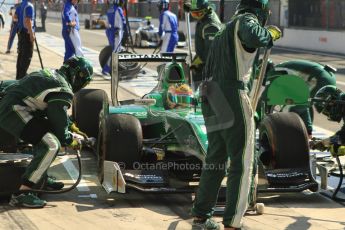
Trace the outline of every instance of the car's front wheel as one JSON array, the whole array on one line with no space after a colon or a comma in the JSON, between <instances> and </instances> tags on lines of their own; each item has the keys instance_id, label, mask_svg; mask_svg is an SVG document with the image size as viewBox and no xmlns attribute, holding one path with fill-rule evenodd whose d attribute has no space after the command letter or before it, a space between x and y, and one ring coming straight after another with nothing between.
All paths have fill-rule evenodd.
<instances>
[{"instance_id":1,"label":"car's front wheel","mask_svg":"<svg viewBox=\"0 0 345 230\"><path fill-rule=\"evenodd\" d=\"M102 121L100 133L97 147L99 168L99 176L101 183L103 180L103 164L104 160L117 162L121 168L127 169L131 169L136 168L136 165L140 163L142 156L142 141L143 137L141 124L137 118L131 115L125 114L110 114Z\"/></svg>"}]
</instances>

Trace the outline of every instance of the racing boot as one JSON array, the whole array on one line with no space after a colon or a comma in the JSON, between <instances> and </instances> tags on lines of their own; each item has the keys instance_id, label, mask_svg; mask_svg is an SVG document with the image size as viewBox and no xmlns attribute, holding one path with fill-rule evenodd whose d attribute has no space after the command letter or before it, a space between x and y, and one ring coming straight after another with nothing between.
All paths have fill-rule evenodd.
<instances>
[{"instance_id":1,"label":"racing boot","mask_svg":"<svg viewBox=\"0 0 345 230\"><path fill-rule=\"evenodd\" d=\"M195 218L193 221L192 226L192 230L219 230L220 228L219 224L214 220L211 218Z\"/></svg>"},{"instance_id":2,"label":"racing boot","mask_svg":"<svg viewBox=\"0 0 345 230\"><path fill-rule=\"evenodd\" d=\"M44 186L45 191L46 190L60 190L64 187L64 183L62 182L57 182L55 177L54 177L47 175Z\"/></svg>"}]
</instances>

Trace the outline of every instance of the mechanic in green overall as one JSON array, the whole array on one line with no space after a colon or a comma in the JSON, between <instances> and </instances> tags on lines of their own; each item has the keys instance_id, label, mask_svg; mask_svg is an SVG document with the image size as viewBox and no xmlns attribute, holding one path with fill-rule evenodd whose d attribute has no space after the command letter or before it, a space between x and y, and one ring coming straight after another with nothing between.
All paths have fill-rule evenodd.
<instances>
[{"instance_id":1,"label":"mechanic in green overall","mask_svg":"<svg viewBox=\"0 0 345 230\"><path fill-rule=\"evenodd\" d=\"M13 194L9 204L12 206L21 206L33 208L41 208L46 205L46 201L41 199L34 194L26 191L34 188L41 180L45 176L48 169L59 151L61 145L77 149L81 148L80 142L72 137L68 131L69 121L67 111L71 106L73 98L73 94L87 85L92 80L93 68L89 61L84 58L75 56L65 61L60 69L53 71L46 69L31 73L22 79L11 85L5 89L5 95L0 102L0 127L15 137L33 145L33 158L22 177L22 182L18 193Z\"/></svg>"},{"instance_id":2,"label":"mechanic in green overall","mask_svg":"<svg viewBox=\"0 0 345 230\"><path fill-rule=\"evenodd\" d=\"M327 85L336 86L336 80L335 73L336 71L333 67L315 62L303 60L295 60L283 62L275 65L270 59L267 66L266 81L271 81L278 76L285 75L293 75L297 76L301 78L305 81L309 88L310 92L310 97L313 98L318 90ZM312 137L313 125L313 109L311 106L301 105L290 105L283 109L284 111L288 111L297 113L302 119L307 129L308 134L310 138Z\"/></svg>"},{"instance_id":3,"label":"mechanic in green overall","mask_svg":"<svg viewBox=\"0 0 345 230\"><path fill-rule=\"evenodd\" d=\"M255 129L253 112L246 85L249 80L255 56L259 47L273 47L273 42L281 37L281 31L275 26L264 27L269 16L268 0L241 0L236 12L231 20L222 31L217 34L211 46L205 67L204 76L207 80L201 84L202 110L208 137L208 148L195 201L192 209L193 221L193 226L205 229L219 229L219 225L211 218L213 213L221 183L228 170L227 182L226 203L223 218L224 230L241 228L243 216L248 208L249 196L252 187L253 175ZM230 157L230 168L226 167Z\"/></svg>"},{"instance_id":4,"label":"mechanic in green overall","mask_svg":"<svg viewBox=\"0 0 345 230\"><path fill-rule=\"evenodd\" d=\"M210 46L213 40L216 33L221 30L223 26L214 10L209 6L208 0L191 0L191 2L185 2L185 9L189 9L192 17L197 20L195 32L195 49L196 55L193 60L190 68L193 70L193 78L195 89L201 83L202 79L202 72L206 61Z\"/></svg>"},{"instance_id":5,"label":"mechanic in green overall","mask_svg":"<svg viewBox=\"0 0 345 230\"><path fill-rule=\"evenodd\" d=\"M325 115L331 121L339 122L343 121L343 124L340 130L338 131L332 136L320 141L311 144L311 149L317 149L323 151L328 149L333 156L344 156L345 154L345 94L339 89L332 85L327 85L318 90L315 95L313 99L315 100L314 105L317 112Z\"/></svg>"}]
</instances>

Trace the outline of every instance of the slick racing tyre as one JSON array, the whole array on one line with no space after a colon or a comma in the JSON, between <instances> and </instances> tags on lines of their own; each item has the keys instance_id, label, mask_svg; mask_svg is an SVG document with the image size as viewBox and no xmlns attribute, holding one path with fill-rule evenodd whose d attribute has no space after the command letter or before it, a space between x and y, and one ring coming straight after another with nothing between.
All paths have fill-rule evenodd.
<instances>
[{"instance_id":1,"label":"slick racing tyre","mask_svg":"<svg viewBox=\"0 0 345 230\"><path fill-rule=\"evenodd\" d=\"M119 70L120 80L124 79L133 78L138 74L141 69L141 67L138 63L132 62L121 62L123 63L119 63ZM102 68L104 67L104 66L107 62L110 57L111 59L112 51L112 47L110 46L105 46L101 51L99 57L99 62ZM129 54L131 53L126 51L122 51L120 53L125 54ZM109 63L111 64L110 69L112 69L112 61Z\"/></svg>"},{"instance_id":2,"label":"slick racing tyre","mask_svg":"<svg viewBox=\"0 0 345 230\"><path fill-rule=\"evenodd\" d=\"M72 107L72 116L74 121L76 122L77 126L81 131L86 133L90 137L96 137L96 139L98 135L99 123L99 114L101 110L104 103L108 104L108 96L104 90L96 89L83 89L75 94Z\"/></svg>"},{"instance_id":3,"label":"slick racing tyre","mask_svg":"<svg viewBox=\"0 0 345 230\"><path fill-rule=\"evenodd\" d=\"M31 155L23 154L14 154L0 153L0 196L3 197L8 196L14 192L17 191L21 184L21 178L26 168L30 162L32 157Z\"/></svg>"},{"instance_id":4,"label":"slick racing tyre","mask_svg":"<svg viewBox=\"0 0 345 230\"><path fill-rule=\"evenodd\" d=\"M141 125L138 119L132 115L122 114L110 114L102 121L100 133L98 143L97 151L99 155L99 169L100 181L102 181L103 165L104 160L117 162L121 168L126 169L131 169L135 168L134 164L141 161L142 155L142 130Z\"/></svg>"},{"instance_id":5,"label":"slick racing tyre","mask_svg":"<svg viewBox=\"0 0 345 230\"><path fill-rule=\"evenodd\" d=\"M304 124L301 118L296 113L290 112L277 112L279 113L268 114L260 124L259 129L259 141L261 152L260 159L265 166L269 169L304 168L309 168L309 152L308 135Z\"/></svg>"}]
</instances>

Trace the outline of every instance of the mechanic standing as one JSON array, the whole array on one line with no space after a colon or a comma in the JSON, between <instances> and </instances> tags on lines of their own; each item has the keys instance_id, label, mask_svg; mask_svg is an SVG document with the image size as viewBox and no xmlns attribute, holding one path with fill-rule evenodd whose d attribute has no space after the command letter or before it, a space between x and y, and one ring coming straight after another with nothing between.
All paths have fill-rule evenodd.
<instances>
[{"instance_id":1,"label":"mechanic standing","mask_svg":"<svg viewBox=\"0 0 345 230\"><path fill-rule=\"evenodd\" d=\"M324 65L315 62L303 60L294 60L283 62L279 64L275 65L270 59L267 66L267 71L266 76L267 80L271 81L277 76L284 74L294 75L299 77L304 80L309 87L310 93L310 97L313 98L318 90L327 85L336 86L336 78L335 74L336 70L328 65ZM291 105L284 108L284 111L294 112L298 114L302 119L307 129L308 134L310 138L312 138L313 124L313 110L312 106L306 105ZM257 108L257 112L259 112L261 108Z\"/></svg>"},{"instance_id":2,"label":"mechanic standing","mask_svg":"<svg viewBox=\"0 0 345 230\"><path fill-rule=\"evenodd\" d=\"M178 37L178 24L176 15L169 10L169 0L160 0L159 4L158 5L159 10L161 13L159 19L159 35L161 38L161 53L169 52L173 52L175 47L177 44L179 38Z\"/></svg>"},{"instance_id":3,"label":"mechanic standing","mask_svg":"<svg viewBox=\"0 0 345 230\"><path fill-rule=\"evenodd\" d=\"M15 16L16 7L14 6L13 5L10 9L9 15L12 17L10 32L9 38L8 40L6 54L8 54L12 51L11 50L15 36L17 33L17 28L18 20Z\"/></svg>"},{"instance_id":4,"label":"mechanic standing","mask_svg":"<svg viewBox=\"0 0 345 230\"><path fill-rule=\"evenodd\" d=\"M219 229L219 225L211 218L213 213L221 183L227 171L226 205L223 216L223 224L225 230L241 228L243 215L247 211L253 181L254 149L255 130L253 112L246 85L249 80L255 56L259 47L272 47L274 41L280 38L282 32L275 26L264 27L270 14L268 0L241 0L236 12L231 21L227 23L225 28L217 34L210 48L205 67L204 75L207 80L201 84L203 101L202 110L208 137L208 148L196 198L192 209L193 221L193 226L208 229ZM226 167L230 157L230 168Z\"/></svg>"},{"instance_id":5,"label":"mechanic standing","mask_svg":"<svg viewBox=\"0 0 345 230\"><path fill-rule=\"evenodd\" d=\"M202 74L203 68L207 58L209 48L215 36L215 34L223 28L223 26L214 10L209 6L208 0L192 0L189 7L185 5L185 9L189 9L192 17L197 20L195 32L195 49L196 55L193 60L190 68L193 70L193 79L195 83L195 88L199 85L202 80Z\"/></svg>"},{"instance_id":6,"label":"mechanic standing","mask_svg":"<svg viewBox=\"0 0 345 230\"><path fill-rule=\"evenodd\" d=\"M338 155L339 156L345 156L345 95L341 90L332 85L328 85L330 86L325 86L318 90L314 97L317 101L313 102L317 112L321 113L327 116L328 120L340 123L343 119L343 124L340 130L335 133L334 135L316 143L310 148L314 149L318 149L322 151L329 149L330 153L334 156Z\"/></svg>"},{"instance_id":7,"label":"mechanic standing","mask_svg":"<svg viewBox=\"0 0 345 230\"><path fill-rule=\"evenodd\" d=\"M33 158L22 177L22 183L17 193L13 194L10 201L10 205L15 206L21 206L33 208L41 208L45 206L46 201L41 199L34 194L24 191L34 188L46 175L48 169L59 151L61 145L70 147L74 149L80 149L80 142L72 137L68 131L69 121L67 111L71 106L73 98L73 94L87 85L92 80L93 69L89 61L81 57L73 57L67 60L61 68L55 71L44 69L30 74L13 84L9 86L5 89L5 95L0 103L0 127L15 137L33 145ZM56 186L63 187L63 183L48 180L50 187L56 188Z\"/></svg>"},{"instance_id":8,"label":"mechanic standing","mask_svg":"<svg viewBox=\"0 0 345 230\"><path fill-rule=\"evenodd\" d=\"M4 14L3 16L2 12L0 12L0 30L2 28L3 30L5 25Z\"/></svg>"},{"instance_id":9,"label":"mechanic standing","mask_svg":"<svg viewBox=\"0 0 345 230\"><path fill-rule=\"evenodd\" d=\"M62 34L65 44L65 50L64 61L75 55L76 56L84 56L83 54L79 32L80 27L79 24L79 19L77 10L76 5L77 7L78 0L66 0L66 1L63 8L62 15Z\"/></svg>"},{"instance_id":10,"label":"mechanic standing","mask_svg":"<svg viewBox=\"0 0 345 230\"><path fill-rule=\"evenodd\" d=\"M126 21L124 16L122 7L123 5L123 0L114 0L113 2L113 6L110 6L107 12L107 22L106 35L108 39L109 44L112 48L113 52L114 52L118 53L121 49L121 42L123 38L124 31L126 28ZM110 73L110 66L111 56L103 67L102 72L104 74L106 74Z\"/></svg>"},{"instance_id":11,"label":"mechanic standing","mask_svg":"<svg viewBox=\"0 0 345 230\"><path fill-rule=\"evenodd\" d=\"M40 8L40 14L41 20L42 30L45 31L46 31L45 23L47 15L47 5L46 7L45 2L42 2Z\"/></svg>"},{"instance_id":12,"label":"mechanic standing","mask_svg":"<svg viewBox=\"0 0 345 230\"><path fill-rule=\"evenodd\" d=\"M16 79L19 80L25 76L30 65L33 54L34 43L35 39L35 33L34 35L35 27L34 22L35 14L34 7L31 0L23 0L20 5L16 9L15 16L18 20L18 53L16 67L17 72L16 73Z\"/></svg>"}]
</instances>

